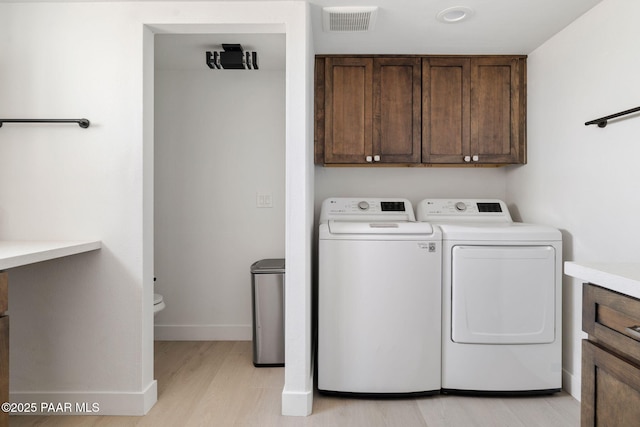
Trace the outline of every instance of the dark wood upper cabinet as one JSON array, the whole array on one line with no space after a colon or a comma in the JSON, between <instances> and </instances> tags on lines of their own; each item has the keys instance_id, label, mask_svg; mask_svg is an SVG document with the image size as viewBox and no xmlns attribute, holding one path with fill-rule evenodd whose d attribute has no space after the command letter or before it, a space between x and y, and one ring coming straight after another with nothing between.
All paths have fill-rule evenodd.
<instances>
[{"instance_id":1,"label":"dark wood upper cabinet","mask_svg":"<svg viewBox=\"0 0 640 427\"><path fill-rule=\"evenodd\" d=\"M340 57L338 58L327 58L325 64L324 121L324 151L326 163L365 163L366 156L372 156L373 86L373 58L354 58Z\"/></svg>"},{"instance_id":2,"label":"dark wood upper cabinet","mask_svg":"<svg viewBox=\"0 0 640 427\"><path fill-rule=\"evenodd\" d=\"M329 57L316 60L316 154L318 163L339 164L394 163L420 163L420 121L421 65L419 58ZM324 144L318 139L319 134L324 140Z\"/></svg>"},{"instance_id":3,"label":"dark wood upper cabinet","mask_svg":"<svg viewBox=\"0 0 640 427\"><path fill-rule=\"evenodd\" d=\"M434 163L454 164L463 162L464 156L471 154L470 143L470 58L424 58L422 68L422 162L427 163Z\"/></svg>"},{"instance_id":4,"label":"dark wood upper cabinet","mask_svg":"<svg viewBox=\"0 0 640 427\"><path fill-rule=\"evenodd\" d=\"M471 149L472 161L483 163L510 164L526 162L525 141L525 124L526 120L524 58L497 57L471 58ZM479 156L477 160L472 159L475 155Z\"/></svg>"},{"instance_id":5,"label":"dark wood upper cabinet","mask_svg":"<svg viewBox=\"0 0 640 427\"><path fill-rule=\"evenodd\" d=\"M374 58L373 88L374 111L373 130L373 161L383 163L421 163L421 62L419 58L409 57L397 58Z\"/></svg>"},{"instance_id":6,"label":"dark wood upper cabinet","mask_svg":"<svg viewBox=\"0 0 640 427\"><path fill-rule=\"evenodd\" d=\"M315 162L321 164L476 165L476 166L526 163L526 56L520 56L364 56L328 55L316 57L315 92Z\"/></svg>"}]
</instances>

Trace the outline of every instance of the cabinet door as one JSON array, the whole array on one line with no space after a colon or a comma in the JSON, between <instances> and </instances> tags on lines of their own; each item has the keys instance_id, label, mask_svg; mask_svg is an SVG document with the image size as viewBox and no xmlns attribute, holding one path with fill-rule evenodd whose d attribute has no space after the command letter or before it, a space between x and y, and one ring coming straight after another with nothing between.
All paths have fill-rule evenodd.
<instances>
[{"instance_id":1,"label":"cabinet door","mask_svg":"<svg viewBox=\"0 0 640 427\"><path fill-rule=\"evenodd\" d=\"M464 155L469 155L470 129L470 58L424 58L423 62L422 87L422 163L464 163Z\"/></svg>"},{"instance_id":2,"label":"cabinet door","mask_svg":"<svg viewBox=\"0 0 640 427\"><path fill-rule=\"evenodd\" d=\"M373 130L373 148L374 162L387 163L420 163L421 152L421 62L419 58L411 57L400 57L396 58L375 58L373 73L373 109L374 113Z\"/></svg>"},{"instance_id":3,"label":"cabinet door","mask_svg":"<svg viewBox=\"0 0 640 427\"><path fill-rule=\"evenodd\" d=\"M0 271L0 403L9 402L9 316L4 315L8 308L8 274L4 271ZM9 426L9 412L2 411L0 414L0 426Z\"/></svg>"},{"instance_id":4,"label":"cabinet door","mask_svg":"<svg viewBox=\"0 0 640 427\"><path fill-rule=\"evenodd\" d=\"M373 58L328 57L325 61L325 116L324 145L325 163L366 163L366 156L372 156L372 104Z\"/></svg>"},{"instance_id":5,"label":"cabinet door","mask_svg":"<svg viewBox=\"0 0 640 427\"><path fill-rule=\"evenodd\" d=\"M636 426L640 417L640 368L588 341L583 339L582 353L581 427L607 427Z\"/></svg>"},{"instance_id":6,"label":"cabinet door","mask_svg":"<svg viewBox=\"0 0 640 427\"><path fill-rule=\"evenodd\" d=\"M471 156L475 163L503 164L514 163L525 163L525 131L524 127L525 117L524 95L525 91L524 68L524 60L520 58L498 57L483 57L471 59Z\"/></svg>"},{"instance_id":7,"label":"cabinet door","mask_svg":"<svg viewBox=\"0 0 640 427\"><path fill-rule=\"evenodd\" d=\"M0 316L0 402L9 402L9 316ZM9 426L9 413L4 411L0 412L0 426Z\"/></svg>"}]
</instances>

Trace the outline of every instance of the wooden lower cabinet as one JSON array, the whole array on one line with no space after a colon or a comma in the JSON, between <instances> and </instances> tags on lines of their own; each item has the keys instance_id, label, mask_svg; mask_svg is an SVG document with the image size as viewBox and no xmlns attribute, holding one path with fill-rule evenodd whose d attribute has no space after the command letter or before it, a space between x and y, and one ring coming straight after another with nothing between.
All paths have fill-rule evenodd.
<instances>
[{"instance_id":1,"label":"wooden lower cabinet","mask_svg":"<svg viewBox=\"0 0 640 427\"><path fill-rule=\"evenodd\" d=\"M584 284L583 289L583 330L589 334L588 340L583 341L582 356L581 427L625 427L640 426L640 334L635 329L640 329L640 300L591 284Z\"/></svg>"},{"instance_id":2,"label":"wooden lower cabinet","mask_svg":"<svg viewBox=\"0 0 640 427\"><path fill-rule=\"evenodd\" d=\"M581 426L615 427L636 426L640 425L640 367L584 339L582 349L582 390L581 413Z\"/></svg>"},{"instance_id":3,"label":"wooden lower cabinet","mask_svg":"<svg viewBox=\"0 0 640 427\"><path fill-rule=\"evenodd\" d=\"M6 272L0 271L0 404L9 402L9 316L5 314L8 308L8 278ZM9 412L0 411L0 427L5 427L9 425Z\"/></svg>"}]
</instances>

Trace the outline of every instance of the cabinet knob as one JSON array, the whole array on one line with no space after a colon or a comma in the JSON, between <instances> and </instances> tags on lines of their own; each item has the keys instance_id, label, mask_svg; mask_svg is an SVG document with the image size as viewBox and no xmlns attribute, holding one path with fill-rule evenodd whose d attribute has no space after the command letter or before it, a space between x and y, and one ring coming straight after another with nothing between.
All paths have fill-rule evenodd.
<instances>
[{"instance_id":1,"label":"cabinet knob","mask_svg":"<svg viewBox=\"0 0 640 427\"><path fill-rule=\"evenodd\" d=\"M469 156L464 156L464 160L465 162L469 162L471 161L471 157Z\"/></svg>"},{"instance_id":2,"label":"cabinet knob","mask_svg":"<svg viewBox=\"0 0 640 427\"><path fill-rule=\"evenodd\" d=\"M475 162L479 160L479 156L477 155L473 155L472 160Z\"/></svg>"},{"instance_id":3,"label":"cabinet knob","mask_svg":"<svg viewBox=\"0 0 640 427\"><path fill-rule=\"evenodd\" d=\"M635 325L626 328L626 332L631 334L632 335L636 338L640 338L640 327L639 325Z\"/></svg>"},{"instance_id":4,"label":"cabinet knob","mask_svg":"<svg viewBox=\"0 0 640 427\"><path fill-rule=\"evenodd\" d=\"M375 155L374 157L374 161L376 162L380 161L380 155Z\"/></svg>"},{"instance_id":5,"label":"cabinet knob","mask_svg":"<svg viewBox=\"0 0 640 427\"><path fill-rule=\"evenodd\" d=\"M372 156L366 156L366 162L372 162Z\"/></svg>"}]
</instances>

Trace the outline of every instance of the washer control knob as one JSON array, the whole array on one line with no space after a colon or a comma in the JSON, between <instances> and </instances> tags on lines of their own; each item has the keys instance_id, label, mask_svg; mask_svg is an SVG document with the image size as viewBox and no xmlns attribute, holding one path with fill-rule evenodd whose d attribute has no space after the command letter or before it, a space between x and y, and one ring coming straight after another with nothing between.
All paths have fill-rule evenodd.
<instances>
[{"instance_id":1,"label":"washer control knob","mask_svg":"<svg viewBox=\"0 0 640 427\"><path fill-rule=\"evenodd\" d=\"M460 212L464 212L466 209L466 204L463 202L457 202L455 205L456 210Z\"/></svg>"},{"instance_id":2,"label":"washer control knob","mask_svg":"<svg viewBox=\"0 0 640 427\"><path fill-rule=\"evenodd\" d=\"M362 201L358 203L358 208L363 211L369 209L369 203L365 201Z\"/></svg>"}]
</instances>

